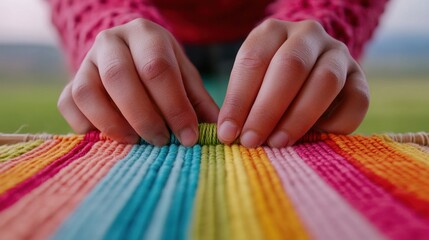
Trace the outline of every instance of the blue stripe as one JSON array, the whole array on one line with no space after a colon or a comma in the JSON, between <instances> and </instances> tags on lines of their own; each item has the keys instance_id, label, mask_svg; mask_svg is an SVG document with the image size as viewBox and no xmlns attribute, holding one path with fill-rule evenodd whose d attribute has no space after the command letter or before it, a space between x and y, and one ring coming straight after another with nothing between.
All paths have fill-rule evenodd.
<instances>
[{"instance_id":1,"label":"blue stripe","mask_svg":"<svg viewBox=\"0 0 429 240\"><path fill-rule=\"evenodd\" d=\"M167 239L165 240L174 239L180 239L180 236L178 236L182 221L180 214L185 200L185 196L190 170L192 164L192 160L193 148L187 148L186 153L184 158L184 162L181 170L179 179L177 183L174 195L172 198L172 202L168 217L167 217L162 235L162 239Z\"/></svg>"},{"instance_id":2,"label":"blue stripe","mask_svg":"<svg viewBox=\"0 0 429 240\"><path fill-rule=\"evenodd\" d=\"M53 237L55 239L100 239L109 228L117 215L132 195L136 187L145 174L144 167L141 166L150 164L150 160L158 156L159 148L154 148L148 145L136 145L125 158L116 163L108 173L93 190L89 194L71 216L66 220Z\"/></svg>"},{"instance_id":3,"label":"blue stripe","mask_svg":"<svg viewBox=\"0 0 429 240\"><path fill-rule=\"evenodd\" d=\"M190 168L189 180L188 178L189 183L186 190L186 194L183 208L181 214L183 221L180 221L178 239L191 239L187 232L191 229L189 225L193 211L194 201L199 180L200 167L201 159L201 146L196 144L193 148L192 161L191 170Z\"/></svg>"},{"instance_id":4,"label":"blue stripe","mask_svg":"<svg viewBox=\"0 0 429 240\"><path fill-rule=\"evenodd\" d=\"M105 239L141 239L146 229L161 192L172 167L177 153L177 146L175 145L161 147L161 151L155 160L150 166L145 176L136 189L132 197L118 215L111 227L105 235Z\"/></svg>"},{"instance_id":5,"label":"blue stripe","mask_svg":"<svg viewBox=\"0 0 429 240\"><path fill-rule=\"evenodd\" d=\"M150 222L146 233L144 239L160 239L164 231L171 231L170 226L166 225L166 221L171 212L172 203L178 198L180 198L180 196L175 195L177 185L180 180L179 180L183 163L185 160L185 156L186 148L182 146L179 146L178 153L174 162L174 165L169 177L160 197L160 199L153 215L154 216Z\"/></svg>"}]
</instances>

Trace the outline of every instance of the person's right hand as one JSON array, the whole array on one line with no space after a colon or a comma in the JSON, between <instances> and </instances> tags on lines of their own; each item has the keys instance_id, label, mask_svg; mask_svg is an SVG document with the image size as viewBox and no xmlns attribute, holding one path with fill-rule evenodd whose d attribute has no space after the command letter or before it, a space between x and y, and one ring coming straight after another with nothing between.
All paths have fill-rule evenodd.
<instances>
[{"instance_id":1,"label":"person's right hand","mask_svg":"<svg viewBox=\"0 0 429 240\"><path fill-rule=\"evenodd\" d=\"M129 143L136 143L140 137L155 145L163 145L169 142L169 127L179 139L182 144L188 146L195 144L198 138L198 120L206 122L216 122L219 110L217 106L203 86L201 79L196 69L188 59L178 43L170 33L159 25L144 19L137 19L125 24L100 32L96 38L94 43L81 64L74 78L64 89L58 101L58 108L66 120L76 132L83 133L95 128L117 141Z\"/></svg>"}]
</instances>

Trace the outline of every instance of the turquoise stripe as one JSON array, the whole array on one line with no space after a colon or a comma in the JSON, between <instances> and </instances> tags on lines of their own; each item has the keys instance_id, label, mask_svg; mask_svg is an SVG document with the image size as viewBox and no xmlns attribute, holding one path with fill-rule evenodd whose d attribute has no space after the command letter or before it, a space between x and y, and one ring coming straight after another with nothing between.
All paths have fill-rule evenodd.
<instances>
[{"instance_id":1,"label":"turquoise stripe","mask_svg":"<svg viewBox=\"0 0 429 240\"><path fill-rule=\"evenodd\" d=\"M181 197L179 196L174 196L175 192L176 184L178 183L181 171L182 165L184 161L185 154L186 148L182 146L179 146L178 153L174 162L174 165L166 184L162 192L160 199L153 215L152 221L151 221L146 233L144 239L161 239L164 230L169 231L171 226L166 225L166 220L169 214L172 202L176 199Z\"/></svg>"},{"instance_id":2,"label":"turquoise stripe","mask_svg":"<svg viewBox=\"0 0 429 240\"><path fill-rule=\"evenodd\" d=\"M180 175L175 191L172 201L171 207L167 218L165 223L165 227L161 238L166 240L173 239L185 239L185 235L179 235L179 229L189 227L185 225L183 219L183 214L180 212L185 204L186 191L190 180L190 174L194 156L193 155L195 147L191 148L187 148L182 169L181 170Z\"/></svg>"},{"instance_id":3,"label":"turquoise stripe","mask_svg":"<svg viewBox=\"0 0 429 240\"><path fill-rule=\"evenodd\" d=\"M200 169L201 157L201 146L196 144L193 148L192 163L188 180L189 182L188 186L186 190L186 194L184 204L183 211L181 215L184 219L178 227L179 229L178 239L191 239L191 236L189 236L190 230L189 224L191 221L192 212L194 204L194 201L198 185Z\"/></svg>"},{"instance_id":4,"label":"turquoise stripe","mask_svg":"<svg viewBox=\"0 0 429 240\"><path fill-rule=\"evenodd\" d=\"M187 239L187 235L199 177L201 154L201 146L197 145L191 148L180 146L174 144L160 148L145 144L135 145L124 159L118 161L93 189L77 208L59 228L53 236L53 239L143 239Z\"/></svg>"},{"instance_id":5,"label":"turquoise stripe","mask_svg":"<svg viewBox=\"0 0 429 240\"><path fill-rule=\"evenodd\" d=\"M177 151L177 145L173 145L161 147L161 152L149 168L146 175L136 189L132 197L118 215L111 227L108 231L105 236L106 239L141 239L147 228L148 223L164 186L173 165Z\"/></svg>"},{"instance_id":6,"label":"turquoise stripe","mask_svg":"<svg viewBox=\"0 0 429 240\"><path fill-rule=\"evenodd\" d=\"M145 169L144 165L149 165L158 154L159 148L154 148L149 145L136 145L125 158L119 161L90 193L76 210L65 222L54 235L54 239L101 239L119 212L127 202L132 195L136 187L145 174Z\"/></svg>"}]
</instances>

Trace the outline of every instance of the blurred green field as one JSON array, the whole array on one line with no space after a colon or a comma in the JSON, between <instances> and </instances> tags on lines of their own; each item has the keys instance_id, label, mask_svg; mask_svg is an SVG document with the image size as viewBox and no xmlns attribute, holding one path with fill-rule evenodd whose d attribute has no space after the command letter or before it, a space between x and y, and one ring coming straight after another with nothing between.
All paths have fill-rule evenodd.
<instances>
[{"instance_id":1,"label":"blurred green field","mask_svg":"<svg viewBox=\"0 0 429 240\"><path fill-rule=\"evenodd\" d=\"M9 133L40 133L45 132L58 134L71 132L71 130L56 108L56 102L62 88L62 84L39 84L39 85L28 83L5 83L0 89L0 132Z\"/></svg>"},{"instance_id":2,"label":"blurred green field","mask_svg":"<svg viewBox=\"0 0 429 240\"><path fill-rule=\"evenodd\" d=\"M371 79L370 82L372 99L369 111L366 118L362 124L357 130L356 133L368 134L390 132L411 132L424 131L429 132L429 79L417 78L412 79L397 79L393 80L383 79ZM70 133L71 129L67 125L59 113L56 107L56 101L64 84L48 82L39 84L6 81L1 83L0 94L0 132L9 133L37 133L46 132L56 134L61 134Z\"/></svg>"},{"instance_id":3,"label":"blurred green field","mask_svg":"<svg viewBox=\"0 0 429 240\"><path fill-rule=\"evenodd\" d=\"M370 79L371 101L368 113L364 121L355 133L363 133L365 134L391 132L413 132L424 131L429 132L429 77L423 77L421 78L399 79L388 80L390 79Z\"/></svg>"}]
</instances>

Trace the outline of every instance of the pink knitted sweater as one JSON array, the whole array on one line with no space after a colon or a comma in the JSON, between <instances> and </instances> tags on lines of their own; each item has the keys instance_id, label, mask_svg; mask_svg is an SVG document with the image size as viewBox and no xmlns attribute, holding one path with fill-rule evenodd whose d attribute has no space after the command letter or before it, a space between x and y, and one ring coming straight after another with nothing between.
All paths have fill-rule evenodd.
<instances>
[{"instance_id":1,"label":"pink knitted sweater","mask_svg":"<svg viewBox=\"0 0 429 240\"><path fill-rule=\"evenodd\" d=\"M155 22L165 27L182 43L206 43L223 42L245 38L252 28L265 18L275 18L290 21L296 21L308 19L314 19L318 21L324 26L328 33L348 46L353 56L357 58L361 55L364 45L370 38L377 25L387 0L232 0L47 0L51 5L53 22L60 34L62 43L68 58L72 70L76 70L92 44L98 32L125 23L137 18L144 18Z\"/></svg>"}]
</instances>

